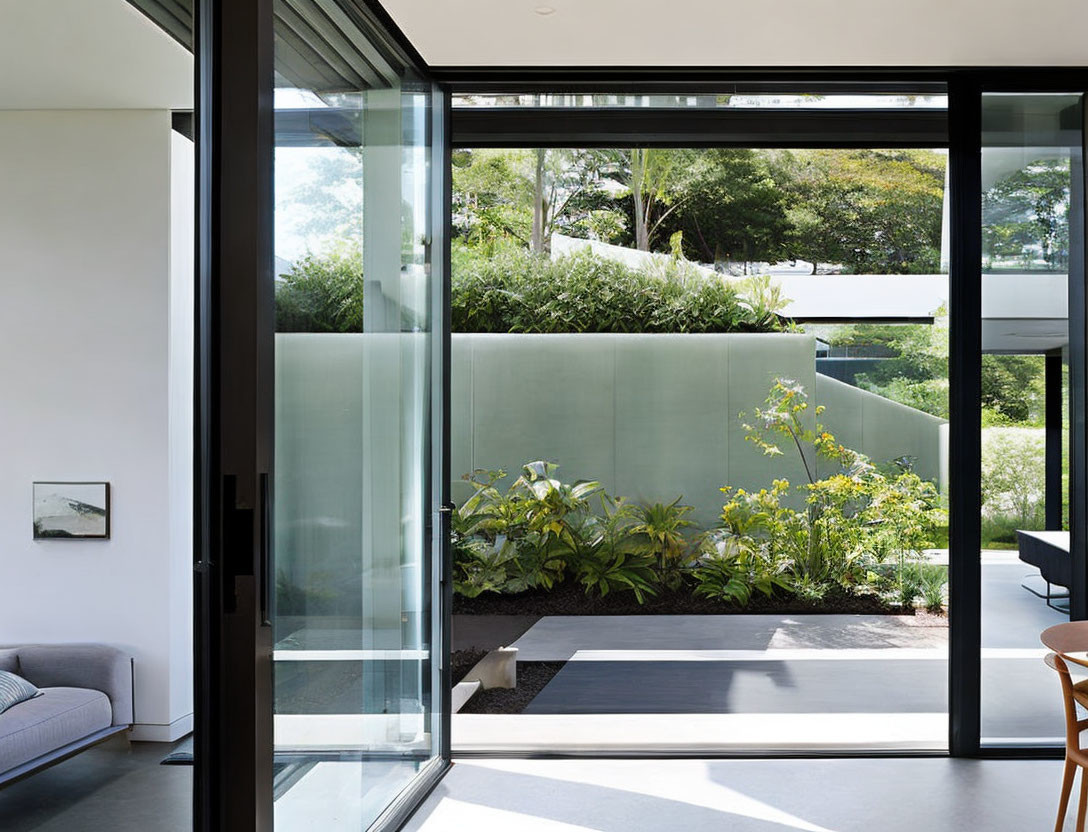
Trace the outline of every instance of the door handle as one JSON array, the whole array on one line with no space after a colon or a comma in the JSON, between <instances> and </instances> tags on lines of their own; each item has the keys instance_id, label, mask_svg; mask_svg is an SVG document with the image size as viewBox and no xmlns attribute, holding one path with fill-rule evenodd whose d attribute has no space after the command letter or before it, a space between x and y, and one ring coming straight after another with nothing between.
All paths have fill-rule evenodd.
<instances>
[{"instance_id":1,"label":"door handle","mask_svg":"<svg viewBox=\"0 0 1088 832\"><path fill-rule=\"evenodd\" d=\"M265 472L259 475L260 504L259 509L260 534L259 547L259 568L260 572L259 589L260 620L262 626L271 626L270 615L271 589L273 578L271 570L272 524L271 483L269 474Z\"/></svg>"}]
</instances>

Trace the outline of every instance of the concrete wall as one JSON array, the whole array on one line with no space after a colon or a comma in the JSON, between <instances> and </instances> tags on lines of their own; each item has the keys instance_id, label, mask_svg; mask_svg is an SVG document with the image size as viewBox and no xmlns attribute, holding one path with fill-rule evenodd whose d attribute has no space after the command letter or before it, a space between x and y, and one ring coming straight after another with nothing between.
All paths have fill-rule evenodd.
<instances>
[{"instance_id":1,"label":"concrete wall","mask_svg":"<svg viewBox=\"0 0 1088 832\"><path fill-rule=\"evenodd\" d=\"M943 489L948 483L948 462L945 420L853 386L826 375L816 374L816 400L828 409L821 420L843 445L862 451L878 464L905 456L914 457L914 469L922 478L936 480Z\"/></svg>"},{"instance_id":2,"label":"concrete wall","mask_svg":"<svg viewBox=\"0 0 1088 832\"><path fill-rule=\"evenodd\" d=\"M425 436L429 435L429 409L415 398L426 388L427 374L420 373L430 342L426 333L378 333L364 334L280 334L276 336L276 383L275 570L283 581L315 592L308 598L282 599L277 616L281 637L290 633L292 616L371 616L365 627L356 623L375 649L400 649L408 630L403 614L418 614L422 538L428 500L422 477ZM372 518L376 515L386 521L380 526Z\"/></svg>"},{"instance_id":3,"label":"concrete wall","mask_svg":"<svg viewBox=\"0 0 1088 832\"><path fill-rule=\"evenodd\" d=\"M191 391L182 372L191 353L190 264L178 258L191 239L192 194L171 204L171 171L183 178L192 167L184 146L173 143L167 111L0 111L0 355L0 643L101 641L130 650L136 659L136 739L171 739L191 726L191 552L187 529L192 510L183 474L190 459ZM112 538L105 541L31 540L31 483L36 480L108 480L113 486Z\"/></svg>"},{"instance_id":4,"label":"concrete wall","mask_svg":"<svg viewBox=\"0 0 1088 832\"><path fill-rule=\"evenodd\" d=\"M937 477L941 420L815 374L813 336L786 334L672 335L523 335L453 334L451 364L451 463L455 499L463 500L472 490L457 478L477 468L508 470L510 483L525 462L542 458L558 462L563 479L599 479L609 492L640 500L671 500L682 494L704 526L716 522L722 501L719 487L762 488L779 476L801 483L805 472L791 447L780 457L768 458L746 440L740 414L761 405L775 377L794 378L813 396L814 404L828 404L825 422L847 442L881 461L904 455L919 456L922 474ZM285 565L313 558L309 571L331 574L321 558L346 547L358 551L360 529L336 519L357 515L361 491L358 466L339 462L361 454L362 392L360 384L364 335L282 335L278 336L277 545ZM325 525L314 525L317 517L330 518Z\"/></svg>"},{"instance_id":5,"label":"concrete wall","mask_svg":"<svg viewBox=\"0 0 1088 832\"><path fill-rule=\"evenodd\" d=\"M792 453L775 459L772 466L757 448L746 441L738 414L760 405L776 375L794 379L810 390L814 388L814 338L806 335L755 334L735 335L514 335L458 334L452 338L451 471L455 477L478 468L507 470L515 478L525 462L542 458L558 462L563 479L599 479L609 492L640 500L671 500L680 495L695 508L696 521L710 525L720 512L722 486L763 487L774 477L802 478L802 466ZM455 500L472 492L463 487L454 489Z\"/></svg>"}]
</instances>

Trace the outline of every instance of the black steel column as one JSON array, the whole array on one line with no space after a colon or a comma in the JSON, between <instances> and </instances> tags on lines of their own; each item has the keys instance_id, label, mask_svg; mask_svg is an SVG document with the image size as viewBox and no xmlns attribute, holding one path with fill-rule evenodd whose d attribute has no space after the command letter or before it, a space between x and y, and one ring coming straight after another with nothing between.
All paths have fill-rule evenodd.
<instances>
[{"instance_id":1,"label":"black steel column","mask_svg":"<svg viewBox=\"0 0 1088 832\"><path fill-rule=\"evenodd\" d=\"M1069 475L1070 491L1070 551L1072 563L1072 584L1070 588L1070 620L1088 619L1088 561L1085 550L1088 539L1088 426L1086 422L1088 375L1088 361L1086 357L1086 338L1088 334L1088 296L1085 285L1085 237L1086 233L1084 144L1071 148L1071 183L1069 219L1069 268L1068 289L1070 445Z\"/></svg>"},{"instance_id":2,"label":"black steel column","mask_svg":"<svg viewBox=\"0 0 1088 832\"><path fill-rule=\"evenodd\" d=\"M1062 445L1064 416L1063 375L1063 356L1059 351L1045 355L1045 486L1044 490L1045 526L1046 530L1058 530L1062 529L1064 495L1062 471L1063 451Z\"/></svg>"},{"instance_id":3,"label":"black steel column","mask_svg":"<svg viewBox=\"0 0 1088 832\"><path fill-rule=\"evenodd\" d=\"M981 402L981 88L971 77L956 77L949 84L949 168L951 231L950 270L950 348L949 363L950 394L949 579L949 620L950 640L949 663L950 753L959 756L978 754L980 744L981 644Z\"/></svg>"},{"instance_id":4,"label":"black steel column","mask_svg":"<svg viewBox=\"0 0 1088 832\"><path fill-rule=\"evenodd\" d=\"M272 270L272 101L273 63L272 0L200 0L197 9L197 231L195 503L195 723L194 828L200 832L261 832L272 829L272 679L267 570L270 541L270 477L272 470L272 373L274 322Z\"/></svg>"}]
</instances>

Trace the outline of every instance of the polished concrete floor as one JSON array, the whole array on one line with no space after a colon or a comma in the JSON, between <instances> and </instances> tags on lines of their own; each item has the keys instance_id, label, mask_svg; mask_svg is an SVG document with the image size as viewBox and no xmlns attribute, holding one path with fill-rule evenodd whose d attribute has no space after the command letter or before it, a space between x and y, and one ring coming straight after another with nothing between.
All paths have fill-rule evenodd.
<instances>
[{"instance_id":1,"label":"polished concrete floor","mask_svg":"<svg viewBox=\"0 0 1088 832\"><path fill-rule=\"evenodd\" d=\"M0 829L4 832L189 832L191 825L192 766L165 766L158 764L173 746L163 743L128 743L124 738L115 738L68 760L0 790Z\"/></svg>"},{"instance_id":2,"label":"polished concrete floor","mask_svg":"<svg viewBox=\"0 0 1088 832\"><path fill-rule=\"evenodd\" d=\"M767 760L478 760L457 762L405 828L409 832L584 832L788 832L795 829L810 832L959 832L966 829L993 832L1048 832L1053 829L1062 765L1056 761L913 759ZM1068 817L1065 829L1073 830L1073 819Z\"/></svg>"},{"instance_id":3,"label":"polished concrete floor","mask_svg":"<svg viewBox=\"0 0 1088 832\"><path fill-rule=\"evenodd\" d=\"M573 832L584 830L599 832L789 832L892 832L982 830L993 832L1028 832L1052 829L1061 774L1059 761L955 760L944 758L879 758L873 759L625 760L458 760L405 828L411 832ZM169 746L114 741L0 791L0 829L10 832L176 832L190 829L191 767L158 765ZM277 832L358 832L354 812L335 813L358 801L356 787L335 796L315 826L316 817L278 818Z\"/></svg>"}]
</instances>

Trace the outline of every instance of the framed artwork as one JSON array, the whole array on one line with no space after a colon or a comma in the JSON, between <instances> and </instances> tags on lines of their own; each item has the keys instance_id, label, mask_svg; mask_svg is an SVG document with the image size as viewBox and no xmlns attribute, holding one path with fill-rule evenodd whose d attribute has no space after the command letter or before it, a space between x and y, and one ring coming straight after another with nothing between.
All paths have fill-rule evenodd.
<instances>
[{"instance_id":1,"label":"framed artwork","mask_svg":"<svg viewBox=\"0 0 1088 832\"><path fill-rule=\"evenodd\" d=\"M33 539L108 539L110 535L110 486L108 482L33 482Z\"/></svg>"}]
</instances>

